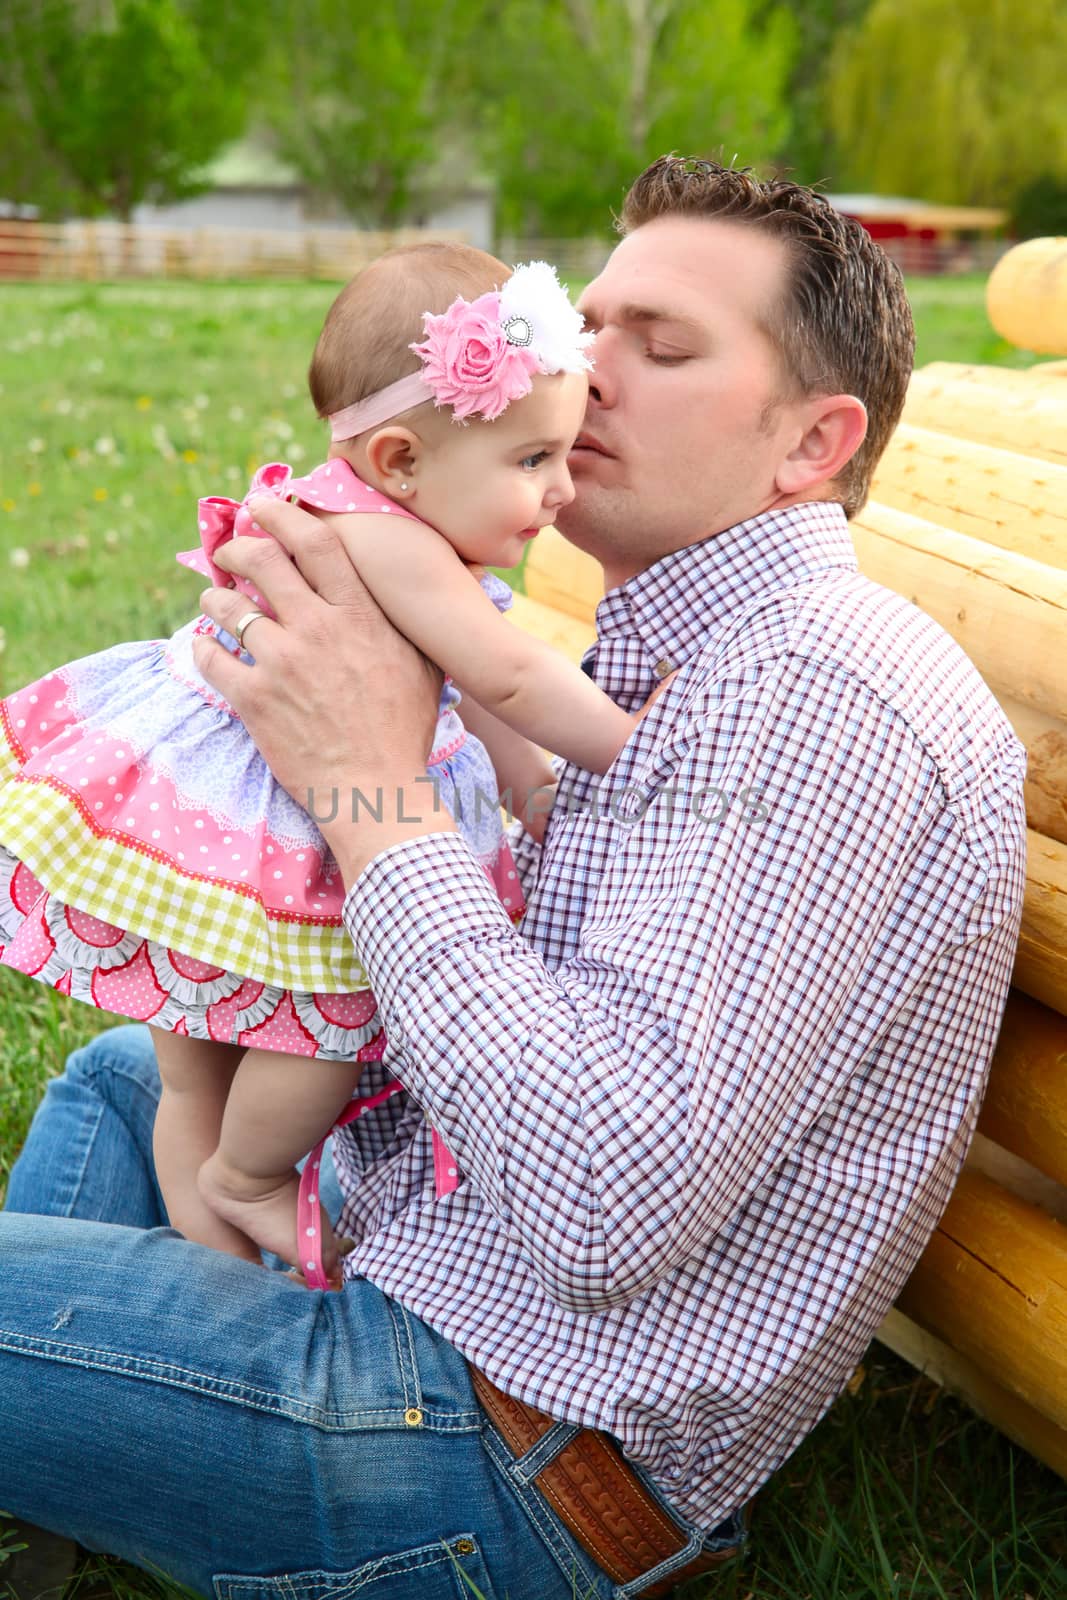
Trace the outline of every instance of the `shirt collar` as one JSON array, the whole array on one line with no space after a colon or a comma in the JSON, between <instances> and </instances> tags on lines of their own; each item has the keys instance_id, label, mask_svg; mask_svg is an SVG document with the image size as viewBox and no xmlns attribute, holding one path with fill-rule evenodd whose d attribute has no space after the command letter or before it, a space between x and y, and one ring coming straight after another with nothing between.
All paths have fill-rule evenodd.
<instances>
[{"instance_id":1,"label":"shirt collar","mask_svg":"<svg viewBox=\"0 0 1067 1600\"><path fill-rule=\"evenodd\" d=\"M786 589L833 568L857 569L856 557L843 509L837 502L808 502L761 514L695 544L677 550L607 594L596 609L598 639L638 635L660 677L689 660L705 639L739 609L766 591Z\"/></svg>"}]
</instances>

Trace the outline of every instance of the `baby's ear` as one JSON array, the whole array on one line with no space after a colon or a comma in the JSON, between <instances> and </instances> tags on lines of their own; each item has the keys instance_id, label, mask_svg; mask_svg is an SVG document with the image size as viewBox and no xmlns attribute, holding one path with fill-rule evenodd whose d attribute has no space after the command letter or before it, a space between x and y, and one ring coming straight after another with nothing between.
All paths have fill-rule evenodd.
<instances>
[{"instance_id":1,"label":"baby's ear","mask_svg":"<svg viewBox=\"0 0 1067 1600\"><path fill-rule=\"evenodd\" d=\"M418 437L408 429L388 425L375 431L366 445L366 457L368 465L378 481L383 493L398 501L405 499L414 486L411 481L417 460L422 448Z\"/></svg>"}]
</instances>

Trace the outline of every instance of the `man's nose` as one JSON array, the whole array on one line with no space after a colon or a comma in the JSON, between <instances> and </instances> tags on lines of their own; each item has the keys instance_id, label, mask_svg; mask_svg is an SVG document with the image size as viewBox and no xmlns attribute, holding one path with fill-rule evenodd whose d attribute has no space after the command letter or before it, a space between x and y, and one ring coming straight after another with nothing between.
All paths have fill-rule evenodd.
<instances>
[{"instance_id":1,"label":"man's nose","mask_svg":"<svg viewBox=\"0 0 1067 1600\"><path fill-rule=\"evenodd\" d=\"M615 382L611 346L610 330L602 329L598 333L596 338L589 350L589 354L593 362L593 370L590 376L589 391L589 399L600 407L609 407L614 404Z\"/></svg>"}]
</instances>

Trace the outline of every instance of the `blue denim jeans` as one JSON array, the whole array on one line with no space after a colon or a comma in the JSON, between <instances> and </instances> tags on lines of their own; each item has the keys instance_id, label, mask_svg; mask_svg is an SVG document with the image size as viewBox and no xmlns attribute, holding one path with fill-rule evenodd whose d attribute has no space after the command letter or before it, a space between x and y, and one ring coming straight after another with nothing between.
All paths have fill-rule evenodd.
<instances>
[{"instance_id":1,"label":"blue denim jeans","mask_svg":"<svg viewBox=\"0 0 1067 1600\"><path fill-rule=\"evenodd\" d=\"M350 1282L341 1293L312 1292L287 1277L189 1242L167 1226L150 1153L158 1080L148 1030L126 1025L72 1055L63 1076L50 1083L14 1172L0 1226L0 1507L221 1600L327 1600L340 1595L385 1600L629 1600L636 1588L616 1586L580 1548L480 1411L462 1357L429 1327L366 1281Z\"/></svg>"}]
</instances>

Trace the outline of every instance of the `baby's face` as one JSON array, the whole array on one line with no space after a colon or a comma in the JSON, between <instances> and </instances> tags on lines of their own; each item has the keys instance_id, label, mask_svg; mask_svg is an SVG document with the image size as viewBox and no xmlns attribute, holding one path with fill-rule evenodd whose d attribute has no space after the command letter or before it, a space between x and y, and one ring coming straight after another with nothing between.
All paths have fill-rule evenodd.
<instances>
[{"instance_id":1,"label":"baby's face","mask_svg":"<svg viewBox=\"0 0 1067 1600\"><path fill-rule=\"evenodd\" d=\"M465 425L443 421L426 436L411 481L416 494L408 503L415 514L442 533L466 562L509 568L520 561L526 545L540 529L554 522L557 512L575 497L566 458L584 419L589 380L584 373L535 376L530 395L513 403L492 423L475 418Z\"/></svg>"}]
</instances>

